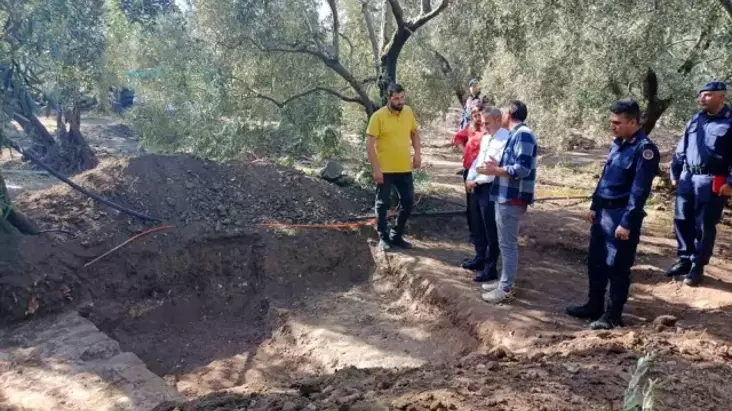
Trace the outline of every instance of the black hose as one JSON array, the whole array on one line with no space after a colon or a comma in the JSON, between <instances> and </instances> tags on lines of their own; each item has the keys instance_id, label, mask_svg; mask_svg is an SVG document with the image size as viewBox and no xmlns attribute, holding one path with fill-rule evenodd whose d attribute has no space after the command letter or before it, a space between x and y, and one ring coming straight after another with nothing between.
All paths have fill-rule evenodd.
<instances>
[{"instance_id":1,"label":"black hose","mask_svg":"<svg viewBox=\"0 0 732 411\"><path fill-rule=\"evenodd\" d=\"M44 169L52 175L81 193L93 199L121 212L140 219L150 221L160 221L159 219L151 217L136 211L123 207L85 189L64 176L44 163L34 155L21 149L17 143L11 140L6 139L9 145L25 157L26 157Z\"/></svg>"}]
</instances>

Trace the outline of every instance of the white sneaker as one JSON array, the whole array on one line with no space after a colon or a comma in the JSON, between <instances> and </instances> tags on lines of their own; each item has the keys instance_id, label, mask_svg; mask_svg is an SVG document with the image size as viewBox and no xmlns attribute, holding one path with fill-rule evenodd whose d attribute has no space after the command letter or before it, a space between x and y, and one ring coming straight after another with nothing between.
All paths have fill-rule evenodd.
<instances>
[{"instance_id":1,"label":"white sneaker","mask_svg":"<svg viewBox=\"0 0 732 411\"><path fill-rule=\"evenodd\" d=\"M484 291L492 291L498 288L500 283L499 279L494 281L492 281L485 283L482 284L481 287Z\"/></svg>"},{"instance_id":2,"label":"white sneaker","mask_svg":"<svg viewBox=\"0 0 732 411\"><path fill-rule=\"evenodd\" d=\"M498 287L490 291L482 294L482 299L487 302L495 304L502 302L508 298L510 294L499 287Z\"/></svg>"}]
</instances>

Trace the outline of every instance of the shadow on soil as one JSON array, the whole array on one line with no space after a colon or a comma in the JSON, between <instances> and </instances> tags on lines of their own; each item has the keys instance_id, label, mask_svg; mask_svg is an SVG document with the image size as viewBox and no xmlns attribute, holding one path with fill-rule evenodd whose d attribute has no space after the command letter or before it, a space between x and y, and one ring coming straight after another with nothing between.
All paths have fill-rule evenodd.
<instances>
[{"instance_id":1,"label":"shadow on soil","mask_svg":"<svg viewBox=\"0 0 732 411\"><path fill-rule=\"evenodd\" d=\"M570 304L584 303L587 293L586 259L589 229L579 214L561 210L532 209L528 211L526 223L522 227L522 244L519 252L520 266L518 276L516 298L509 304L487 307L481 300L478 286L471 281L473 273L460 269L459 265L463 258L474 254L464 239L465 219L461 216L446 218L430 218L429 225L421 224L425 219L415 219L411 226L414 237L421 241L420 247L404 255L401 259L408 269L433 280L435 288L451 287L472 302L471 306L486 306L481 312L482 316L500 327L525 331L518 335L533 337L548 333L578 331L587 325L564 316L564 308ZM633 284L625 318L630 329L648 324L660 315L675 315L685 327L706 329L707 334L726 343L732 342L732 327L722 325L732 314L732 275L723 263L718 262L707 270L712 276L698 289L683 288L679 282L673 283L663 276L662 271L674 262L675 242L643 236L633 275ZM647 251L645 242L651 243L664 241L664 249ZM709 300L707 304L699 304L705 300Z\"/></svg>"}]
</instances>

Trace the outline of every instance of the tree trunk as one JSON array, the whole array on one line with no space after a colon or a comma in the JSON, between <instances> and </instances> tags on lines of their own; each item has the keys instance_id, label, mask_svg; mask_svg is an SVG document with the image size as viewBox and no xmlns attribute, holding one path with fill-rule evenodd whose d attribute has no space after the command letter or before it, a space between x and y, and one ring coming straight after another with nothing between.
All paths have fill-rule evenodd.
<instances>
[{"instance_id":1,"label":"tree trunk","mask_svg":"<svg viewBox=\"0 0 732 411\"><path fill-rule=\"evenodd\" d=\"M380 95L382 101L382 105L386 103L387 96L386 95L387 88L390 83L397 81L397 65L399 56L403 48L407 41L411 36L411 32L406 27L400 27L395 32L391 40L381 58L381 73L379 81Z\"/></svg>"},{"instance_id":2,"label":"tree trunk","mask_svg":"<svg viewBox=\"0 0 732 411\"><path fill-rule=\"evenodd\" d=\"M57 112L57 135L58 143L49 149L42 160L46 165L63 174L70 175L83 171L95 168L98 164L98 160L86 141L83 136L80 129L81 123L80 115L81 111L78 105L74 105L72 109Z\"/></svg>"},{"instance_id":3,"label":"tree trunk","mask_svg":"<svg viewBox=\"0 0 732 411\"><path fill-rule=\"evenodd\" d=\"M643 93L646 104L646 109L643 114L642 123L642 128L648 135L653 130L657 122L670 105L672 100L671 98L665 99L658 98L658 79L656 73L649 67L643 82Z\"/></svg>"},{"instance_id":4,"label":"tree trunk","mask_svg":"<svg viewBox=\"0 0 732 411\"><path fill-rule=\"evenodd\" d=\"M59 129L58 138L60 145L61 167L56 170L69 174L78 172L95 168L99 164L98 160L83 136L81 132L81 110L76 103L71 109L66 111L64 115L65 121L69 126L67 131L65 123Z\"/></svg>"},{"instance_id":5,"label":"tree trunk","mask_svg":"<svg viewBox=\"0 0 732 411\"><path fill-rule=\"evenodd\" d=\"M2 174L0 174L0 236L4 237L0 242L3 243L9 240L13 240L21 234L34 234L38 232L38 226L22 213L14 209Z\"/></svg>"},{"instance_id":6,"label":"tree trunk","mask_svg":"<svg viewBox=\"0 0 732 411\"><path fill-rule=\"evenodd\" d=\"M33 144L32 151L40 156L45 156L48 152L52 150L55 145L55 141L52 135L34 113L24 113L20 114L16 113L13 117L15 120L31 138Z\"/></svg>"}]
</instances>

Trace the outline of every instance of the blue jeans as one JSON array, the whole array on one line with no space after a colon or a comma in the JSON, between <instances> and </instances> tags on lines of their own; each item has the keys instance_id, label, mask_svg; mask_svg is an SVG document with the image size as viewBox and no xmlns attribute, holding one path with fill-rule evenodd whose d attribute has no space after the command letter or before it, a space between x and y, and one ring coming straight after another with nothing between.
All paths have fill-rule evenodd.
<instances>
[{"instance_id":1,"label":"blue jeans","mask_svg":"<svg viewBox=\"0 0 732 411\"><path fill-rule=\"evenodd\" d=\"M507 292L511 290L514 284L518 267L518 238L520 222L526 212L526 206L503 204L495 204L496 212L496 222L500 252L502 257L502 268L499 287Z\"/></svg>"},{"instance_id":2,"label":"blue jeans","mask_svg":"<svg viewBox=\"0 0 732 411\"><path fill-rule=\"evenodd\" d=\"M678 258L703 266L709 263L714 246L716 235L716 226L721 218L726 198L722 197L712 192L712 176L704 175L693 175L685 171L681 174L678 184L674 222L675 231L678 243Z\"/></svg>"}]
</instances>

